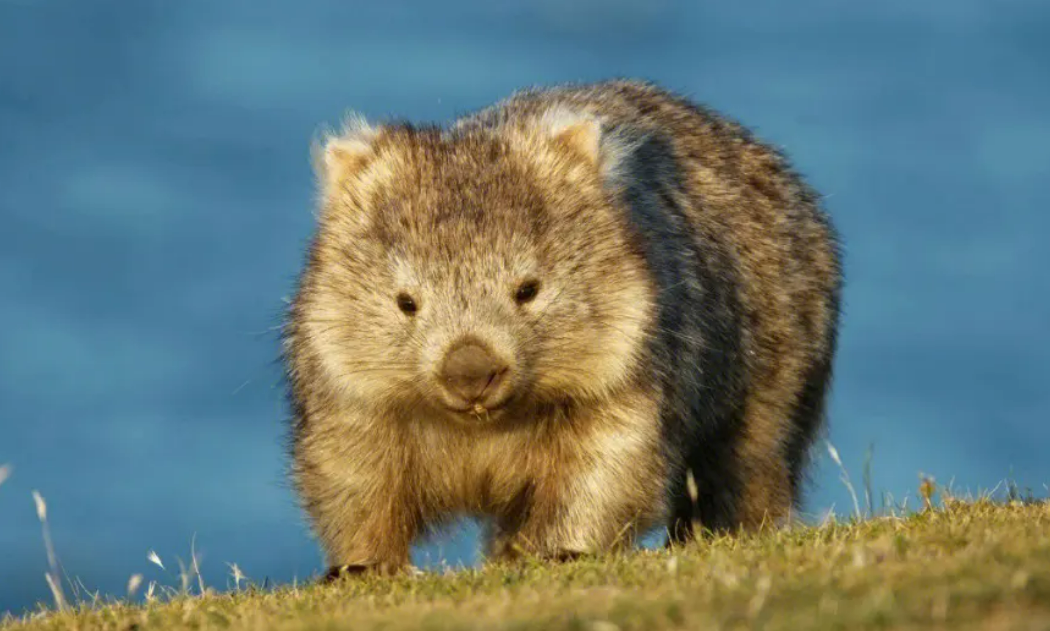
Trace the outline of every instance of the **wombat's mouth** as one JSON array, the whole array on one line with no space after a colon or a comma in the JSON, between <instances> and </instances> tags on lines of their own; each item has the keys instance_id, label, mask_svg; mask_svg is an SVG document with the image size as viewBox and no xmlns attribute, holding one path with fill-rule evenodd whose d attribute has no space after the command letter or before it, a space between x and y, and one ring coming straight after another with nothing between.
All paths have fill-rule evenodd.
<instances>
[{"instance_id":1,"label":"wombat's mouth","mask_svg":"<svg viewBox=\"0 0 1050 631\"><path fill-rule=\"evenodd\" d=\"M445 404L444 408L458 419L474 422L484 422L498 418L505 413L505 400L495 404L488 404L476 403L469 405L451 405Z\"/></svg>"},{"instance_id":2,"label":"wombat's mouth","mask_svg":"<svg viewBox=\"0 0 1050 631\"><path fill-rule=\"evenodd\" d=\"M451 401L441 398L438 407L444 412L447 417L457 423L476 426L492 423L504 418L515 408L518 398L511 393L500 397L496 400L468 403L461 401Z\"/></svg>"}]
</instances>

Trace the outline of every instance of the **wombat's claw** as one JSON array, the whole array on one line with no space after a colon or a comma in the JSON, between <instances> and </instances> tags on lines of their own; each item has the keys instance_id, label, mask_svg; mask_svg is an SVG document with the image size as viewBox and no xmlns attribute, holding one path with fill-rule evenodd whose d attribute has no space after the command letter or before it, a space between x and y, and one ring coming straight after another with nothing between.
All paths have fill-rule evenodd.
<instances>
[{"instance_id":1,"label":"wombat's claw","mask_svg":"<svg viewBox=\"0 0 1050 631\"><path fill-rule=\"evenodd\" d=\"M587 555L587 553L578 551L568 550L560 550L554 554L553 559L555 562L564 563L579 560Z\"/></svg>"},{"instance_id":2,"label":"wombat's claw","mask_svg":"<svg viewBox=\"0 0 1050 631\"><path fill-rule=\"evenodd\" d=\"M336 565L329 568L322 580L322 582L327 584L336 582L345 577L359 575L369 570L368 566L362 565Z\"/></svg>"}]
</instances>

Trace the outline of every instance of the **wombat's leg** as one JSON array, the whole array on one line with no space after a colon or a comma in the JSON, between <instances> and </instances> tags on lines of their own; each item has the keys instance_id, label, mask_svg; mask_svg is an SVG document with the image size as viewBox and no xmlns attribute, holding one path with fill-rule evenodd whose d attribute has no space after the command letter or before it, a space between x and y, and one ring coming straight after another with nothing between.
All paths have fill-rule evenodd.
<instances>
[{"instance_id":1,"label":"wombat's leg","mask_svg":"<svg viewBox=\"0 0 1050 631\"><path fill-rule=\"evenodd\" d=\"M410 547L417 530L416 519L404 496L399 495L397 485L376 488L374 493L344 489L339 495L333 494L326 499L327 508L317 520L317 531L327 553L330 579L365 572L393 573L408 565Z\"/></svg>"},{"instance_id":2,"label":"wombat's leg","mask_svg":"<svg viewBox=\"0 0 1050 631\"><path fill-rule=\"evenodd\" d=\"M589 433L579 432L567 437L567 442L553 447L546 457L547 466L535 477L518 502L498 521L489 551L495 557L512 559L522 554L551 559L567 559L630 545L641 530L663 516L666 502L666 465L660 448L656 407L635 400L632 405L604 411L612 417L596 422Z\"/></svg>"},{"instance_id":3,"label":"wombat's leg","mask_svg":"<svg viewBox=\"0 0 1050 631\"><path fill-rule=\"evenodd\" d=\"M509 560L524 556L536 556L546 559L563 561L631 544L641 522L646 515L653 512L652 506L659 503L659 497L652 497L647 502L635 497L616 497L617 489L611 487L602 492L595 488L574 487L573 485L541 484L534 488L526 513L501 520L490 544L490 555L495 558Z\"/></svg>"},{"instance_id":4,"label":"wombat's leg","mask_svg":"<svg viewBox=\"0 0 1050 631\"><path fill-rule=\"evenodd\" d=\"M379 450L366 453L333 453L333 457L313 459L299 471L298 483L307 508L313 519L315 531L326 553L332 578L364 571L394 572L408 564L410 546L419 528L419 511L409 486L405 481L406 473L403 461L400 468L378 458Z\"/></svg>"},{"instance_id":5,"label":"wombat's leg","mask_svg":"<svg viewBox=\"0 0 1050 631\"><path fill-rule=\"evenodd\" d=\"M792 488L789 468L786 461L778 454L746 453L742 455L742 463L744 472L742 494L738 516L742 527L747 530L755 530L766 527L778 527L786 524L790 518L793 505Z\"/></svg>"},{"instance_id":6,"label":"wombat's leg","mask_svg":"<svg viewBox=\"0 0 1050 631\"><path fill-rule=\"evenodd\" d=\"M794 498L794 492L786 449L785 424L781 419L787 415L783 410L754 404L745 417L745 438L738 444L737 454L740 459L741 491L737 514L740 526L747 530L784 525L790 517Z\"/></svg>"}]
</instances>

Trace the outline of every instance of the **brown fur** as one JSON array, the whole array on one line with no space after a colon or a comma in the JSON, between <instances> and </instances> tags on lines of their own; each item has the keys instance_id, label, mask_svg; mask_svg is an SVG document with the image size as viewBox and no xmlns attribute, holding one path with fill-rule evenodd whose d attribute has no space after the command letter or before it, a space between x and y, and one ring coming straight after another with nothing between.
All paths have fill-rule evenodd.
<instances>
[{"instance_id":1,"label":"brown fur","mask_svg":"<svg viewBox=\"0 0 1050 631\"><path fill-rule=\"evenodd\" d=\"M672 195L688 223L684 228L723 261L730 302L738 312L733 360L740 376L726 383L738 421L725 420L727 457L739 481L732 502L706 525L753 527L787 518L797 497L804 451L819 423L837 323L839 268L834 237L814 198L779 155L751 139L742 128L648 84L615 82L521 93L446 130L395 125L374 129L359 121L326 143L319 157L321 204L319 229L288 321L286 343L292 399L297 420L294 436L295 481L331 564L394 570L407 563L410 544L426 528L462 512L492 519L490 553L504 557L523 552L554 558L630 544L635 534L662 521L679 529L682 477L703 451L705 429L687 418L667 422L673 392L656 376L670 372L651 351L672 288L658 285L654 260L614 184L633 145L614 130L628 129L666 139L682 182ZM507 404L463 414L445 406L439 369L445 352L466 335L511 365ZM541 289L533 302L515 305L514 288L527 279L538 279ZM410 294L420 308L413 316L398 311L398 293ZM671 332L704 348L703 329ZM814 387L813 414L801 414L805 389ZM682 377L715 389L717 374ZM708 476L701 493L717 494L718 476ZM673 436L693 436L682 446Z\"/></svg>"}]
</instances>

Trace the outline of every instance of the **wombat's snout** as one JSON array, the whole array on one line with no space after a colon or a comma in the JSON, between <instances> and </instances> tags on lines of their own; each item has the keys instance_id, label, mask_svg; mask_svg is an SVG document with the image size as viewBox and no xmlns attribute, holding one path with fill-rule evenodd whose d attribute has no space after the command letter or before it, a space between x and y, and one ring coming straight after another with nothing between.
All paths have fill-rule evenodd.
<instances>
[{"instance_id":1,"label":"wombat's snout","mask_svg":"<svg viewBox=\"0 0 1050 631\"><path fill-rule=\"evenodd\" d=\"M500 404L506 389L502 386L506 383L510 366L484 346L473 340L459 342L451 348L442 362L439 377L442 386L452 407L463 410L471 409L480 406L486 408L496 407Z\"/></svg>"}]
</instances>

